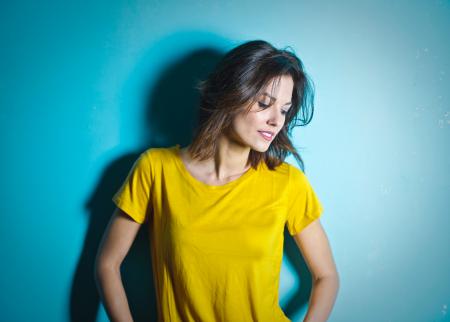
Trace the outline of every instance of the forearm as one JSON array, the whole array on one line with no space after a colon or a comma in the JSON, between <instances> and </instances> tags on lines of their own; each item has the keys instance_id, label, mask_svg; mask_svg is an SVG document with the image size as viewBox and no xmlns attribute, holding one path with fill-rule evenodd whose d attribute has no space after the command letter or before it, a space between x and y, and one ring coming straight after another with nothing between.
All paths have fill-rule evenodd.
<instances>
[{"instance_id":1,"label":"forearm","mask_svg":"<svg viewBox=\"0 0 450 322\"><path fill-rule=\"evenodd\" d=\"M119 268L98 268L95 273L96 281L98 290L107 314L111 322L133 322L133 320L129 307L125 291L122 282Z\"/></svg>"},{"instance_id":2,"label":"forearm","mask_svg":"<svg viewBox=\"0 0 450 322\"><path fill-rule=\"evenodd\" d=\"M331 277L326 277L313 281L313 284L308 308L307 313L303 322L326 322L331 312L334 305L339 287L339 280L338 276L329 276Z\"/></svg>"}]
</instances>

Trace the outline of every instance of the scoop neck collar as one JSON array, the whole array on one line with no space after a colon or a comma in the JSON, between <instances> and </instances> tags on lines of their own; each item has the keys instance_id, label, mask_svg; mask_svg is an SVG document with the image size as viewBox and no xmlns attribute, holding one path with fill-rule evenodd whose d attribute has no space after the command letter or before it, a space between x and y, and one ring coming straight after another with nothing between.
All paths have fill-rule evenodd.
<instances>
[{"instance_id":1,"label":"scoop neck collar","mask_svg":"<svg viewBox=\"0 0 450 322\"><path fill-rule=\"evenodd\" d=\"M174 154L176 163L179 169L185 178L194 185L208 190L217 191L225 190L235 186L251 177L256 171L252 166L245 172L240 176L238 178L221 185L210 185L203 182L194 177L188 170L181 157L181 148L180 144L176 144L176 145L172 147Z\"/></svg>"}]
</instances>

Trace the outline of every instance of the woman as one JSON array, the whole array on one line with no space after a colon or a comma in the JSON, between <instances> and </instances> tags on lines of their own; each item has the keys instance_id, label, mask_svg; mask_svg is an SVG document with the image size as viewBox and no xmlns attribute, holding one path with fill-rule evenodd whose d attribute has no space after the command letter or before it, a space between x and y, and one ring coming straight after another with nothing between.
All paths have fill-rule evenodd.
<instances>
[{"instance_id":1,"label":"woman","mask_svg":"<svg viewBox=\"0 0 450 322\"><path fill-rule=\"evenodd\" d=\"M313 276L313 287L305 322L326 321L334 304L338 288L338 275L326 235L319 220L323 209L304 172L283 161L288 153L292 153L303 168L303 162L289 138L294 126L309 124L313 114L313 91L299 58L287 50L278 50L265 41L257 40L245 43L228 52L207 79L199 84L201 95L199 122L191 144L183 148L179 144L166 148L149 148L139 156L121 187L112 198L117 207L105 232L96 260L96 277L100 294L111 321L133 321L120 277L120 267L142 223L148 223L159 321L289 321L278 304L279 276L283 252L284 226L295 240Z\"/></svg>"}]
</instances>

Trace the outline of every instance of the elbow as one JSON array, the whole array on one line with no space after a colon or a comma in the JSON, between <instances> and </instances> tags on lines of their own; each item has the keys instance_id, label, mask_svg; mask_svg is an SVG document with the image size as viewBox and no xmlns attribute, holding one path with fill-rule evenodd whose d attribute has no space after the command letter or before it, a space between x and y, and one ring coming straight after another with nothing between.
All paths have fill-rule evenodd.
<instances>
[{"instance_id":1,"label":"elbow","mask_svg":"<svg viewBox=\"0 0 450 322\"><path fill-rule=\"evenodd\" d=\"M339 289L340 283L340 278L337 272L336 274L335 274L330 277L333 281L337 290Z\"/></svg>"},{"instance_id":2,"label":"elbow","mask_svg":"<svg viewBox=\"0 0 450 322\"><path fill-rule=\"evenodd\" d=\"M328 280L333 281L338 285L340 284L340 277L337 271L333 271L328 273L319 275L320 276L316 276L312 279L317 282L324 280Z\"/></svg>"},{"instance_id":3,"label":"elbow","mask_svg":"<svg viewBox=\"0 0 450 322\"><path fill-rule=\"evenodd\" d=\"M334 273L325 275L317 277L314 282L317 283L322 283L324 282L328 284L333 287L336 291L338 291L340 286L340 278L338 273L336 272Z\"/></svg>"},{"instance_id":4,"label":"elbow","mask_svg":"<svg viewBox=\"0 0 450 322\"><path fill-rule=\"evenodd\" d=\"M110 261L100 256L97 256L94 263L94 270L93 272L95 281L98 282L107 274L114 273L119 273L120 271L120 263L116 263L112 261Z\"/></svg>"}]
</instances>

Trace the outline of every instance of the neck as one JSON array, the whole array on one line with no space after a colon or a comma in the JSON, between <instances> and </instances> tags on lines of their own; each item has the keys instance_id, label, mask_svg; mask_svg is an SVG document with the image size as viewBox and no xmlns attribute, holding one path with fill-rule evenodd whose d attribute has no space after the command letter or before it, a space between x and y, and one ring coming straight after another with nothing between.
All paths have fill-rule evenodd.
<instances>
[{"instance_id":1,"label":"neck","mask_svg":"<svg viewBox=\"0 0 450 322\"><path fill-rule=\"evenodd\" d=\"M218 146L213 160L209 160L208 172L214 175L214 179L220 180L225 179L231 176L239 176L248 170L251 166L248 162L249 152L250 154L250 147L239 145L222 136L219 139Z\"/></svg>"},{"instance_id":2,"label":"neck","mask_svg":"<svg viewBox=\"0 0 450 322\"><path fill-rule=\"evenodd\" d=\"M250 147L239 145L223 136L219 138L217 149L213 157L207 160L200 161L192 159L189 155L187 147L183 149L182 154L184 154L187 163L195 167L201 168L204 175L212 181L222 182L225 181L233 180L234 177L238 177L247 171L251 165L247 164L250 151Z\"/></svg>"}]
</instances>

